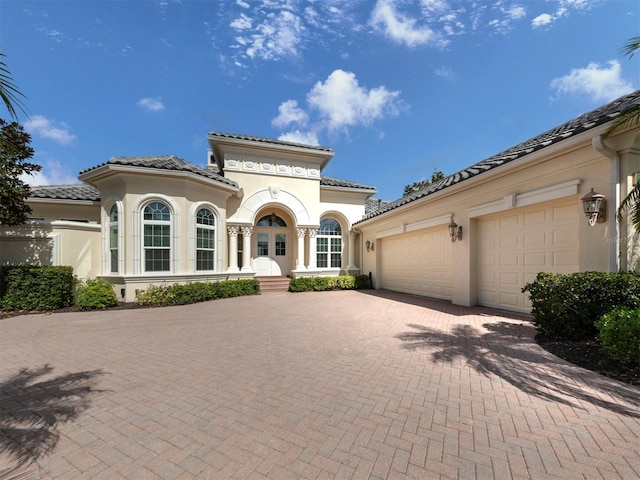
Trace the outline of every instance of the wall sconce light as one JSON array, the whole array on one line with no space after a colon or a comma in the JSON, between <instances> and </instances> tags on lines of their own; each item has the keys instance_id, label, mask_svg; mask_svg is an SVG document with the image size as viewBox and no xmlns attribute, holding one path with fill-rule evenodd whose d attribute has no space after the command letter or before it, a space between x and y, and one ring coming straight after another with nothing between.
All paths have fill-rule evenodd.
<instances>
[{"instance_id":1,"label":"wall sconce light","mask_svg":"<svg viewBox=\"0 0 640 480\"><path fill-rule=\"evenodd\" d=\"M453 218L452 217L451 222L448 226L450 238L451 238L451 242L455 242L457 240L462 240L462 226L457 225L453 220Z\"/></svg>"},{"instance_id":2,"label":"wall sconce light","mask_svg":"<svg viewBox=\"0 0 640 480\"><path fill-rule=\"evenodd\" d=\"M585 196L581 198L585 215L587 217L589 225L593 226L597 223L602 223L606 221L606 201L604 195L596 192L592 189Z\"/></svg>"},{"instance_id":3,"label":"wall sconce light","mask_svg":"<svg viewBox=\"0 0 640 480\"><path fill-rule=\"evenodd\" d=\"M365 244L366 246L367 252L371 252L374 251L374 246L375 246L374 242L367 240Z\"/></svg>"}]
</instances>

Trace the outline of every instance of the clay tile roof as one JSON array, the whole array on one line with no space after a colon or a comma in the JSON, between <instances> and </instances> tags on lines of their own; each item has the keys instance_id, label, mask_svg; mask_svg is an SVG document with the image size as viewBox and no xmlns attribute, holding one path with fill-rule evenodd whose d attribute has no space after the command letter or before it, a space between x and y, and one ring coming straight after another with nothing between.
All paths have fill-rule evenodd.
<instances>
[{"instance_id":1,"label":"clay tile roof","mask_svg":"<svg viewBox=\"0 0 640 480\"><path fill-rule=\"evenodd\" d=\"M31 193L30 198L52 199L63 200L96 201L100 201L100 192L95 188L87 185L79 184L74 184L70 185L59 185L39 186L31 187Z\"/></svg>"},{"instance_id":2,"label":"clay tile roof","mask_svg":"<svg viewBox=\"0 0 640 480\"><path fill-rule=\"evenodd\" d=\"M517 160L535 152L606 123L613 120L631 106L640 103L640 90L637 90L597 109L587 113L490 157L434 183L416 192L389 203L365 216L362 221L373 217L444 189L503 165Z\"/></svg>"},{"instance_id":3,"label":"clay tile roof","mask_svg":"<svg viewBox=\"0 0 640 480\"><path fill-rule=\"evenodd\" d=\"M106 165L118 165L154 169L175 171L188 172L234 187L238 187L237 183L224 177L219 174L197 166L175 156L169 155L165 156L150 156L128 157L112 157L107 162L81 171L80 175Z\"/></svg>"},{"instance_id":4,"label":"clay tile roof","mask_svg":"<svg viewBox=\"0 0 640 480\"><path fill-rule=\"evenodd\" d=\"M252 141L277 145L296 147L301 147L323 151L328 152L334 152L331 148L321 146L304 144L292 142L270 139L268 138L251 136L235 134L216 132L209 132L209 135L214 136L228 138L232 139Z\"/></svg>"},{"instance_id":5,"label":"clay tile roof","mask_svg":"<svg viewBox=\"0 0 640 480\"><path fill-rule=\"evenodd\" d=\"M330 177L325 176L321 176L320 186L328 186L341 187L361 189L366 189L375 190L375 187L370 186L358 183L337 179Z\"/></svg>"}]
</instances>

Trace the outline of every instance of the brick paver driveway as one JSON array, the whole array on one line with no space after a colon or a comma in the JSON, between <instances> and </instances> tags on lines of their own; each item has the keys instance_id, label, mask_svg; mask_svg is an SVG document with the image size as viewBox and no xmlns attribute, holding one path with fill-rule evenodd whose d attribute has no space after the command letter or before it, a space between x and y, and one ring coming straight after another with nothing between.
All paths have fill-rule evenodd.
<instances>
[{"instance_id":1,"label":"brick paver driveway","mask_svg":"<svg viewBox=\"0 0 640 480\"><path fill-rule=\"evenodd\" d=\"M302 294L276 293L173 308L23 316L0 320L0 379L3 389L0 446L0 477L73 479L126 478L251 478L404 478L631 479L640 477L640 390L569 364L543 351L532 340L535 331L525 320L486 309L455 307L450 304L386 292L326 292Z\"/></svg>"}]
</instances>

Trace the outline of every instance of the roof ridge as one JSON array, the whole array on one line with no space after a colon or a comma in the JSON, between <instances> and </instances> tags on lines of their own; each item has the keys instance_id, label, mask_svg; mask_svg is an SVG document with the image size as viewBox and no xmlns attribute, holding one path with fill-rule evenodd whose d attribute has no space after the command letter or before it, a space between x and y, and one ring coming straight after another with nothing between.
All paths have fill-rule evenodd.
<instances>
[{"instance_id":1,"label":"roof ridge","mask_svg":"<svg viewBox=\"0 0 640 480\"><path fill-rule=\"evenodd\" d=\"M208 135L220 136L221 137L260 142L286 146L301 147L330 152L334 152L332 148L318 145L314 145L282 140L278 140L265 137L219 132L215 132L211 131Z\"/></svg>"}]
</instances>

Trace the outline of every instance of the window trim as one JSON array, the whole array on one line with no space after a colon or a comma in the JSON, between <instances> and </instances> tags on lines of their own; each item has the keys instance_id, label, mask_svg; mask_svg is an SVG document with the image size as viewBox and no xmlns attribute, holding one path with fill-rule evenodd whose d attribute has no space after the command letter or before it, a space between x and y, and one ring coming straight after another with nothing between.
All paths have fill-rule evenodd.
<instances>
[{"instance_id":1,"label":"window trim","mask_svg":"<svg viewBox=\"0 0 640 480\"><path fill-rule=\"evenodd\" d=\"M207 206L200 205L195 210L194 226L195 230L195 265L194 272L211 272L216 271L218 228L218 218L215 210ZM214 233L213 234L213 248L203 248L198 246L198 239L199 237L198 232L200 229ZM212 269L198 269L198 253L201 251L213 253L212 265ZM209 211L213 219L213 224L211 225L203 224L198 222L198 216L202 210Z\"/></svg>"},{"instance_id":2,"label":"window trim","mask_svg":"<svg viewBox=\"0 0 640 480\"><path fill-rule=\"evenodd\" d=\"M147 194L137 199L133 206L132 212L133 252L132 264L134 275L159 276L163 276L174 273L179 262L180 243L177 234L178 230L176 227L179 223L180 212L174 199L165 195L159 194ZM147 272L145 268L144 241L144 210L147 205L156 201L161 202L167 205L171 214L170 245L170 271Z\"/></svg>"},{"instance_id":3,"label":"window trim","mask_svg":"<svg viewBox=\"0 0 640 480\"><path fill-rule=\"evenodd\" d=\"M333 216L325 216L320 221L320 225L316 234L316 264L317 268L339 270L343 268L344 260L344 227L340 221ZM335 222L340 229L340 234L327 234L321 233L322 229L322 222L327 220L331 220ZM333 255L339 255L340 259L339 266L333 266ZM326 240L326 251L320 251L319 244L321 240ZM338 238L340 241L339 251L333 248L333 240L337 240ZM324 256L324 261L321 261L321 256ZM326 262L326 266L320 265Z\"/></svg>"}]
</instances>

